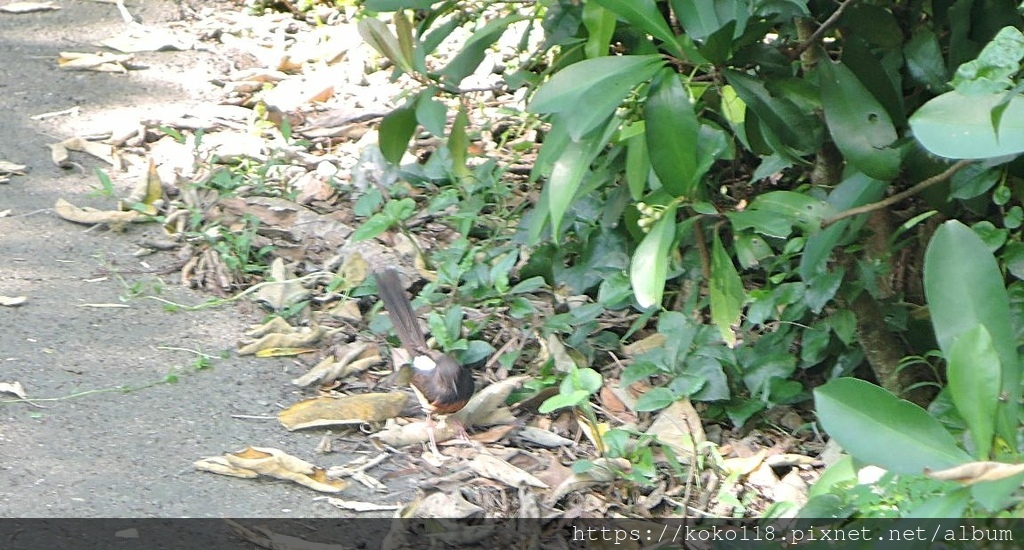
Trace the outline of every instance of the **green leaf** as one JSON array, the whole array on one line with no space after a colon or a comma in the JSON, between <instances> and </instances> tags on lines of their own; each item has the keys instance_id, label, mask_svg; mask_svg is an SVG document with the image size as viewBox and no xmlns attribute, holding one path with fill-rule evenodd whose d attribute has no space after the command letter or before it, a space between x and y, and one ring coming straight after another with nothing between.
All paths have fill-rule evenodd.
<instances>
[{"instance_id":1,"label":"green leaf","mask_svg":"<svg viewBox=\"0 0 1024 550\"><path fill-rule=\"evenodd\" d=\"M383 118L378 128L380 150L385 159L390 163L399 164L407 149L410 140L416 128L416 113L415 109L407 105L393 111Z\"/></svg>"},{"instance_id":2,"label":"green leaf","mask_svg":"<svg viewBox=\"0 0 1024 550\"><path fill-rule=\"evenodd\" d=\"M742 306L746 298L740 277L730 257L722 244L720 236L716 233L713 242L711 260L711 277L709 283L711 318L713 323L717 325L720 333L729 347L735 346L737 340L734 328L739 325Z\"/></svg>"},{"instance_id":3,"label":"green leaf","mask_svg":"<svg viewBox=\"0 0 1024 550\"><path fill-rule=\"evenodd\" d=\"M983 49L976 59L960 65L955 74L951 83L956 91L967 95L996 93L1010 89L1014 86L1013 76L1020 70L1020 61L1024 56L1024 33L1013 27L1003 27Z\"/></svg>"},{"instance_id":4,"label":"green leaf","mask_svg":"<svg viewBox=\"0 0 1024 550\"><path fill-rule=\"evenodd\" d=\"M381 12L395 11L401 9L427 9L440 0L366 0L365 5L365 9L370 11Z\"/></svg>"},{"instance_id":5,"label":"green leaf","mask_svg":"<svg viewBox=\"0 0 1024 550\"><path fill-rule=\"evenodd\" d=\"M581 389L591 394L597 393L603 385L603 377L596 370L589 368L579 368L572 372L570 376L574 388Z\"/></svg>"},{"instance_id":6,"label":"green leaf","mask_svg":"<svg viewBox=\"0 0 1024 550\"><path fill-rule=\"evenodd\" d=\"M692 196L701 174L697 174L697 140L699 132L699 124L688 95L676 73L670 69L663 69L652 85L644 112L646 127L646 142L658 145L648 149L652 166L663 186L673 197Z\"/></svg>"},{"instance_id":7,"label":"green leaf","mask_svg":"<svg viewBox=\"0 0 1024 550\"><path fill-rule=\"evenodd\" d=\"M638 304L644 309L661 304L667 273L669 251L674 240L676 226L675 215L677 206L673 205L666 209L661 219L656 222L637 248L632 258L630 269L630 278Z\"/></svg>"},{"instance_id":8,"label":"green leaf","mask_svg":"<svg viewBox=\"0 0 1024 550\"><path fill-rule=\"evenodd\" d=\"M570 138L578 140L606 120L636 86L652 77L664 63L660 55L631 55L627 56L608 56L586 60L573 64L558 72L538 90L529 105L528 111L536 113L564 113Z\"/></svg>"},{"instance_id":9,"label":"green leaf","mask_svg":"<svg viewBox=\"0 0 1024 550\"><path fill-rule=\"evenodd\" d=\"M664 387L658 387L650 390L640 396L632 409L637 412L649 412L663 409L672 404L675 400L675 396L672 391Z\"/></svg>"},{"instance_id":10,"label":"green leaf","mask_svg":"<svg viewBox=\"0 0 1024 550\"><path fill-rule=\"evenodd\" d=\"M749 14L746 2L739 2L735 0L672 0L670 3L676 16L690 38L703 42L732 21L735 27L731 34L730 39L743 34Z\"/></svg>"},{"instance_id":11,"label":"green leaf","mask_svg":"<svg viewBox=\"0 0 1024 550\"><path fill-rule=\"evenodd\" d=\"M588 58L594 58L608 55L610 43L617 24L616 14L595 3L588 2L583 5L582 17L584 25L587 29L588 35L584 50Z\"/></svg>"},{"instance_id":12,"label":"green leaf","mask_svg":"<svg viewBox=\"0 0 1024 550\"><path fill-rule=\"evenodd\" d=\"M927 26L921 26L913 34L904 47L904 56L906 60L907 72L913 80L935 94L948 89L946 68L937 37Z\"/></svg>"},{"instance_id":13,"label":"green leaf","mask_svg":"<svg viewBox=\"0 0 1024 550\"><path fill-rule=\"evenodd\" d=\"M898 136L888 112L860 82L854 74L842 64L823 61L819 66L820 84L825 116L833 139L847 161L872 178L890 181L898 175L900 166L900 152L892 147Z\"/></svg>"},{"instance_id":14,"label":"green leaf","mask_svg":"<svg viewBox=\"0 0 1024 550\"><path fill-rule=\"evenodd\" d=\"M988 191L1000 181L1003 170L986 166L982 163L976 163L959 170L950 180L950 198L967 200L978 196Z\"/></svg>"},{"instance_id":15,"label":"green leaf","mask_svg":"<svg viewBox=\"0 0 1024 550\"><path fill-rule=\"evenodd\" d=\"M559 158L554 162L549 180L545 188L550 218L553 226L552 232L556 235L559 233L561 221L572 202L591 164L602 149L607 140L605 132L598 128L579 140L570 140L566 145Z\"/></svg>"},{"instance_id":16,"label":"green leaf","mask_svg":"<svg viewBox=\"0 0 1024 550\"><path fill-rule=\"evenodd\" d=\"M1016 441L1017 412L1021 395L1019 363L1012 328L1008 295L1004 287L1002 275L995 258L978 235L959 221L951 220L943 224L935 233L925 253L924 286L936 338L940 348L947 359L952 356L953 346L959 337L982 324L990 336L1002 367L1002 382L1000 394L1006 397L1000 401L997 433L1006 441Z\"/></svg>"},{"instance_id":17,"label":"green leaf","mask_svg":"<svg viewBox=\"0 0 1024 550\"><path fill-rule=\"evenodd\" d=\"M771 236L788 236L790 226L797 226L806 233L813 234L820 230L822 220L833 211L832 207L827 203L821 200L801 193L790 191L774 191L761 194L751 202L747 211L728 214L729 218L735 223L737 218L743 220L739 214L758 213L763 217L758 221L767 223L770 221L772 227L786 226L785 235L763 232Z\"/></svg>"},{"instance_id":18,"label":"green leaf","mask_svg":"<svg viewBox=\"0 0 1024 550\"><path fill-rule=\"evenodd\" d=\"M658 9L654 0L594 0L595 3L611 11L645 32L671 46L673 53L682 53L682 48L676 36L669 27L664 17Z\"/></svg>"},{"instance_id":19,"label":"green leaf","mask_svg":"<svg viewBox=\"0 0 1024 550\"><path fill-rule=\"evenodd\" d=\"M466 129L469 123L468 116L463 105L460 105L453 122L446 146L451 156L451 169L453 174L458 178L462 179L470 176L471 172L467 164L468 150L470 142Z\"/></svg>"},{"instance_id":20,"label":"green leaf","mask_svg":"<svg viewBox=\"0 0 1024 550\"><path fill-rule=\"evenodd\" d=\"M651 167L650 158L644 133L640 133L629 138L626 142L627 149L625 174L631 198L638 201L644 196ZM636 124L645 125L642 121Z\"/></svg>"},{"instance_id":21,"label":"green leaf","mask_svg":"<svg viewBox=\"0 0 1024 550\"><path fill-rule=\"evenodd\" d=\"M897 398L882 388L858 379L839 377L814 390L815 405L820 423L832 438L856 459L884 468L898 474L922 474L925 469L937 470L953 467L971 461L971 457L956 445L956 441L940 422L916 405Z\"/></svg>"},{"instance_id":22,"label":"green leaf","mask_svg":"<svg viewBox=\"0 0 1024 550\"><path fill-rule=\"evenodd\" d=\"M443 137L447 119L447 107L442 103L433 99L434 92L433 88L420 93L416 101L416 118L417 122L433 135L439 137Z\"/></svg>"},{"instance_id":23,"label":"green leaf","mask_svg":"<svg viewBox=\"0 0 1024 550\"><path fill-rule=\"evenodd\" d=\"M915 138L930 152L941 157L963 159L983 159L1024 153L1024 98L1017 96L1008 103L998 126L998 132L992 127L991 112L1005 99L1003 94L967 95L954 91L937 96L920 107L910 118L910 125Z\"/></svg>"},{"instance_id":24,"label":"green leaf","mask_svg":"<svg viewBox=\"0 0 1024 550\"><path fill-rule=\"evenodd\" d=\"M352 233L350 238L353 242L357 242L373 238L387 231L395 222L392 218L381 213L379 213L372 216Z\"/></svg>"},{"instance_id":25,"label":"green leaf","mask_svg":"<svg viewBox=\"0 0 1024 550\"><path fill-rule=\"evenodd\" d=\"M412 72L412 60L404 56L397 37L389 30L386 24L375 18L369 17L359 21L357 28L359 33L368 44L395 64L402 71L407 73Z\"/></svg>"},{"instance_id":26,"label":"green leaf","mask_svg":"<svg viewBox=\"0 0 1024 550\"><path fill-rule=\"evenodd\" d=\"M444 78L454 85L458 85L462 80L473 73L485 57L487 48L494 44L511 24L525 19L525 17L516 15L493 20L489 22L475 32L464 44L459 52L439 73Z\"/></svg>"},{"instance_id":27,"label":"green leaf","mask_svg":"<svg viewBox=\"0 0 1024 550\"><path fill-rule=\"evenodd\" d=\"M992 340L984 325L979 325L962 333L951 346L947 369L949 390L954 404L968 426L975 445L975 457L979 460L988 460L994 434L1001 381L1001 370L999 358L993 346Z\"/></svg>"},{"instance_id":28,"label":"green leaf","mask_svg":"<svg viewBox=\"0 0 1024 550\"><path fill-rule=\"evenodd\" d=\"M970 490L965 487L957 487L950 492L942 495L931 497L927 501L908 511L904 517L918 519L961 518L971 500ZM913 524L918 525L920 521Z\"/></svg>"},{"instance_id":29,"label":"green leaf","mask_svg":"<svg viewBox=\"0 0 1024 550\"><path fill-rule=\"evenodd\" d=\"M846 237L857 232L867 219L865 215L854 218L842 220L808 237L800 259L799 270L800 277L807 283L817 274L825 272L830 257L835 247ZM859 172L854 172L847 177L829 194L827 201L835 211L840 212L858 206L875 202L883 197L888 186L886 182L873 179Z\"/></svg>"},{"instance_id":30,"label":"green leaf","mask_svg":"<svg viewBox=\"0 0 1024 550\"><path fill-rule=\"evenodd\" d=\"M542 403L538 410L542 414L546 414L562 408L575 407L585 402L589 399L590 393L585 390L575 390L567 394L560 393L549 398Z\"/></svg>"},{"instance_id":31,"label":"green leaf","mask_svg":"<svg viewBox=\"0 0 1024 550\"><path fill-rule=\"evenodd\" d=\"M821 127L815 116L802 110L787 97L774 97L761 81L736 70L727 69L723 72L728 82L747 106L748 135L751 110L763 125L767 126L783 145L791 148L800 154L808 154L816 150L821 140Z\"/></svg>"}]
</instances>

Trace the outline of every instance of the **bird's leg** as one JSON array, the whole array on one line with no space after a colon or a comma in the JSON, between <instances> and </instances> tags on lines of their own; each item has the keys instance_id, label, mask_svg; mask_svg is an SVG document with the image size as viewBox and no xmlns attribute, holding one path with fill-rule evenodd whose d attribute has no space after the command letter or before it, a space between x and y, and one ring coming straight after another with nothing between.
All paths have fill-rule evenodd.
<instances>
[{"instance_id":1,"label":"bird's leg","mask_svg":"<svg viewBox=\"0 0 1024 550\"><path fill-rule=\"evenodd\" d=\"M444 458L437 447L435 429L435 423L432 413L428 412L426 415L426 419L428 438L428 447L431 452L436 458L440 459Z\"/></svg>"},{"instance_id":2,"label":"bird's leg","mask_svg":"<svg viewBox=\"0 0 1024 550\"><path fill-rule=\"evenodd\" d=\"M445 416L441 421L446 427L450 427L455 432L456 438L460 439L471 446L473 443L468 434L462 421L450 416Z\"/></svg>"}]
</instances>

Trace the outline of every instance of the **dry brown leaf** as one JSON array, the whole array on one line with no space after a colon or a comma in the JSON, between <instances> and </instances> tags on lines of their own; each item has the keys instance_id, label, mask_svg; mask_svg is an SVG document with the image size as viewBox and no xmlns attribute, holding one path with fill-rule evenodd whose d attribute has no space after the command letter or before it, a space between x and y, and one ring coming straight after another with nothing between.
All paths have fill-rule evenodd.
<instances>
[{"instance_id":1,"label":"dry brown leaf","mask_svg":"<svg viewBox=\"0 0 1024 550\"><path fill-rule=\"evenodd\" d=\"M932 479L947 481L955 481L964 485L972 485L980 482L1000 480L1015 476L1024 472L1024 464L1014 464L986 461L980 461L960 465L952 468L937 471L925 470L925 474Z\"/></svg>"},{"instance_id":2,"label":"dry brown leaf","mask_svg":"<svg viewBox=\"0 0 1024 550\"><path fill-rule=\"evenodd\" d=\"M510 394L521 386L530 377L526 376L514 376L485 387L476 393L463 409L450 416L468 428L483 424L485 419L498 409L503 407Z\"/></svg>"},{"instance_id":3,"label":"dry brown leaf","mask_svg":"<svg viewBox=\"0 0 1024 550\"><path fill-rule=\"evenodd\" d=\"M547 484L531 474L496 457L486 454L479 454L468 462L468 466L479 475L498 481L514 488L526 485L543 489L549 488Z\"/></svg>"},{"instance_id":4,"label":"dry brown leaf","mask_svg":"<svg viewBox=\"0 0 1024 550\"><path fill-rule=\"evenodd\" d=\"M666 340L666 336L660 333L656 333L638 341L631 343L622 347L623 354L627 357L632 358L647 352L664 347Z\"/></svg>"},{"instance_id":5,"label":"dry brown leaf","mask_svg":"<svg viewBox=\"0 0 1024 550\"><path fill-rule=\"evenodd\" d=\"M146 176L132 191L127 198L118 202L118 208L123 211L140 210L144 213L150 215L156 215L158 211L156 203L162 199L163 195L163 188L153 159L149 158L149 166ZM142 205L140 209L137 205Z\"/></svg>"},{"instance_id":6,"label":"dry brown leaf","mask_svg":"<svg viewBox=\"0 0 1024 550\"><path fill-rule=\"evenodd\" d=\"M621 478L622 472L631 470L631 465L628 460L621 458L608 458L602 457L594 460L590 469L580 473L574 473L551 491L545 498L545 504L550 507L554 506L558 501L570 492L582 490L591 487L611 483Z\"/></svg>"},{"instance_id":7,"label":"dry brown leaf","mask_svg":"<svg viewBox=\"0 0 1024 550\"><path fill-rule=\"evenodd\" d=\"M305 387L316 383L325 384L355 374L361 373L374 364L379 363L381 359L377 351L364 342L354 342L343 346L337 350L334 355L325 358L301 377L291 380L294 385Z\"/></svg>"},{"instance_id":8,"label":"dry brown leaf","mask_svg":"<svg viewBox=\"0 0 1024 550\"><path fill-rule=\"evenodd\" d=\"M406 518L444 518L457 519L482 516L484 510L466 500L458 490L451 493L434 492L421 498L415 499L400 510L397 517ZM438 531L452 530L453 525L444 530L438 523ZM423 547L422 544L415 547ZM435 535L439 532L435 531Z\"/></svg>"},{"instance_id":9,"label":"dry brown leaf","mask_svg":"<svg viewBox=\"0 0 1024 550\"><path fill-rule=\"evenodd\" d=\"M80 137L74 137L49 145L52 159L55 164L61 167L68 167L70 164L70 158L69 151L76 151L86 153L106 162L116 168L121 168L121 162L115 153L115 148L107 144L90 141Z\"/></svg>"},{"instance_id":10,"label":"dry brown leaf","mask_svg":"<svg viewBox=\"0 0 1024 550\"><path fill-rule=\"evenodd\" d=\"M380 422L400 415L409 397L403 392L392 392L390 393L369 393L338 398L330 397L317 397L298 402L279 413L278 419L285 428L291 431L306 428L350 424L360 424L368 422Z\"/></svg>"},{"instance_id":11,"label":"dry brown leaf","mask_svg":"<svg viewBox=\"0 0 1024 550\"><path fill-rule=\"evenodd\" d=\"M17 175L25 175L26 165L17 164L7 161L0 160L0 183L8 183L10 180L10 176Z\"/></svg>"},{"instance_id":12,"label":"dry brown leaf","mask_svg":"<svg viewBox=\"0 0 1024 550\"><path fill-rule=\"evenodd\" d=\"M90 70L100 72L111 72L126 73L128 70L125 64L135 58L132 54L114 54L106 52L89 53L69 52L60 52L57 65L63 70Z\"/></svg>"},{"instance_id":13,"label":"dry brown leaf","mask_svg":"<svg viewBox=\"0 0 1024 550\"><path fill-rule=\"evenodd\" d=\"M62 199L58 199L54 207L55 213L61 218L72 222L86 224L121 224L146 221L151 219L136 211L103 211L88 207L78 207Z\"/></svg>"},{"instance_id":14,"label":"dry brown leaf","mask_svg":"<svg viewBox=\"0 0 1024 550\"><path fill-rule=\"evenodd\" d=\"M700 444L706 441L706 436L699 415L688 399L674 402L668 407L659 412L655 420L645 434L655 436L675 453L676 458L683 464L688 464L693 457L694 453L700 452Z\"/></svg>"},{"instance_id":15,"label":"dry brown leaf","mask_svg":"<svg viewBox=\"0 0 1024 550\"><path fill-rule=\"evenodd\" d=\"M510 432L516 429L516 426L511 424L495 426L485 431L470 435L470 440L484 444L490 444L498 442L507 437Z\"/></svg>"},{"instance_id":16,"label":"dry brown leaf","mask_svg":"<svg viewBox=\"0 0 1024 550\"><path fill-rule=\"evenodd\" d=\"M228 476L251 479L259 477L257 472L244 468L237 467L232 465L222 456L204 458L194 462L193 466L199 470Z\"/></svg>"},{"instance_id":17,"label":"dry brown leaf","mask_svg":"<svg viewBox=\"0 0 1024 550\"><path fill-rule=\"evenodd\" d=\"M362 320L362 313L359 308L358 301L353 299L349 299L340 301L325 312L329 315L346 321L355 322Z\"/></svg>"},{"instance_id":18,"label":"dry brown leaf","mask_svg":"<svg viewBox=\"0 0 1024 550\"><path fill-rule=\"evenodd\" d=\"M767 456L767 449L761 449L754 455L743 457L734 457L723 460L722 465L722 469L729 474L736 474L741 476L745 476L753 472L760 467L764 463Z\"/></svg>"},{"instance_id":19,"label":"dry brown leaf","mask_svg":"<svg viewBox=\"0 0 1024 550\"><path fill-rule=\"evenodd\" d=\"M261 475L281 479L288 480L321 492L341 492L348 484L340 480L327 479L326 470L274 448L249 447L241 451L223 455L228 464L235 467L253 471Z\"/></svg>"},{"instance_id":20,"label":"dry brown leaf","mask_svg":"<svg viewBox=\"0 0 1024 550\"><path fill-rule=\"evenodd\" d=\"M253 294L253 301L271 311L280 311L300 302L309 299L312 291L302 286L301 282L296 281L287 270L283 259L279 257L273 260L270 267L270 278L274 283L262 287Z\"/></svg>"},{"instance_id":21,"label":"dry brown leaf","mask_svg":"<svg viewBox=\"0 0 1024 550\"><path fill-rule=\"evenodd\" d=\"M371 435L370 438L393 447L401 447L429 442L429 429L426 421L417 421L406 424L390 426L385 429ZM435 441L439 443L454 439L459 436L457 431L446 423L437 423L434 429Z\"/></svg>"},{"instance_id":22,"label":"dry brown leaf","mask_svg":"<svg viewBox=\"0 0 1024 550\"><path fill-rule=\"evenodd\" d=\"M269 334L287 334L296 332L300 329L291 326L286 320L281 317L275 317L261 325L253 325L245 332L246 336L254 338L259 338Z\"/></svg>"},{"instance_id":23,"label":"dry brown leaf","mask_svg":"<svg viewBox=\"0 0 1024 550\"><path fill-rule=\"evenodd\" d=\"M277 347L268 348L262 349L256 352L255 356L260 358L275 357L284 357L295 356L303 354L316 352L318 350L314 348Z\"/></svg>"},{"instance_id":24,"label":"dry brown leaf","mask_svg":"<svg viewBox=\"0 0 1024 550\"><path fill-rule=\"evenodd\" d=\"M27 300L27 296L8 296L0 295L0 306L17 307L23 305Z\"/></svg>"},{"instance_id":25,"label":"dry brown leaf","mask_svg":"<svg viewBox=\"0 0 1024 550\"><path fill-rule=\"evenodd\" d=\"M517 438L528 443L549 448L554 448L572 445L574 441L556 434L551 431L531 426L525 426L518 431L516 435Z\"/></svg>"},{"instance_id":26,"label":"dry brown leaf","mask_svg":"<svg viewBox=\"0 0 1024 550\"><path fill-rule=\"evenodd\" d=\"M15 14L21 14L45 11L52 11L62 9L51 2L13 2L0 7L0 12Z\"/></svg>"},{"instance_id":27,"label":"dry brown leaf","mask_svg":"<svg viewBox=\"0 0 1024 550\"><path fill-rule=\"evenodd\" d=\"M252 355L264 349L275 348L297 348L310 346L315 344L326 334L326 330L322 327L317 326L315 327L304 327L296 332L287 334L275 333L268 334L261 337L255 341L245 345L240 348L237 353L240 355Z\"/></svg>"}]
</instances>

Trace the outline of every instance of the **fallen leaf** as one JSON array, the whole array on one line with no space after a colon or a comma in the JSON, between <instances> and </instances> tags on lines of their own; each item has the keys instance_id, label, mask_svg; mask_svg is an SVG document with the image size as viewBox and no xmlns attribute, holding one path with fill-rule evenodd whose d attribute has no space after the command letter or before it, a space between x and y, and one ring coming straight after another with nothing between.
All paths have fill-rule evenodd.
<instances>
[{"instance_id":1,"label":"fallen leaf","mask_svg":"<svg viewBox=\"0 0 1024 550\"><path fill-rule=\"evenodd\" d=\"M0 393L8 393L16 396L21 399L27 399L27 395L21 383L17 381L8 383L8 382L0 383Z\"/></svg>"},{"instance_id":2,"label":"fallen leaf","mask_svg":"<svg viewBox=\"0 0 1024 550\"><path fill-rule=\"evenodd\" d=\"M683 464L689 464L694 454L700 452L700 446L706 439L699 415L692 405L689 400L679 400L674 402L668 407L660 411L654 421L645 433L655 437L675 453L675 457Z\"/></svg>"},{"instance_id":3,"label":"fallen leaf","mask_svg":"<svg viewBox=\"0 0 1024 550\"><path fill-rule=\"evenodd\" d=\"M16 307L24 304L27 300L27 296L15 296L13 297L0 295L0 306Z\"/></svg>"},{"instance_id":4,"label":"fallen leaf","mask_svg":"<svg viewBox=\"0 0 1024 550\"><path fill-rule=\"evenodd\" d=\"M61 218L75 223L90 224L119 224L148 221L150 218L138 212L132 211L103 211L88 207L77 207L62 199L58 199L54 207L55 213Z\"/></svg>"},{"instance_id":5,"label":"fallen leaf","mask_svg":"<svg viewBox=\"0 0 1024 550\"><path fill-rule=\"evenodd\" d=\"M583 472L575 473L553 489L545 498L545 505L552 507L560 500L569 493L600 485L611 483L621 479L622 472L628 472L631 468L629 461L623 458L608 458L602 457L594 460L591 467Z\"/></svg>"},{"instance_id":6,"label":"fallen leaf","mask_svg":"<svg viewBox=\"0 0 1024 550\"><path fill-rule=\"evenodd\" d=\"M294 385L305 387L316 383L325 384L355 374L361 373L371 366L380 362L381 358L375 349L371 349L367 342L354 342L337 349L334 355L328 356L302 376L291 381ZM339 356L336 360L335 355Z\"/></svg>"},{"instance_id":7,"label":"fallen leaf","mask_svg":"<svg viewBox=\"0 0 1024 550\"><path fill-rule=\"evenodd\" d=\"M552 448L571 445L575 442L570 439L560 436L548 430L530 426L525 426L517 432L516 437L522 441L543 447Z\"/></svg>"},{"instance_id":8,"label":"fallen leaf","mask_svg":"<svg viewBox=\"0 0 1024 550\"><path fill-rule=\"evenodd\" d=\"M220 457L212 457L203 459L194 463L196 468L204 471L237 477L253 477L250 473L291 481L321 492L341 492L348 484L340 480L330 480L326 475L326 470L274 448L249 447L241 451L226 454Z\"/></svg>"},{"instance_id":9,"label":"fallen leaf","mask_svg":"<svg viewBox=\"0 0 1024 550\"><path fill-rule=\"evenodd\" d=\"M986 461L979 461L964 464L951 468L937 471L925 470L925 474L932 479L947 481L955 481L964 485L972 485L980 482L1000 480L1015 476L1024 472L1024 464L1014 464Z\"/></svg>"},{"instance_id":10,"label":"fallen leaf","mask_svg":"<svg viewBox=\"0 0 1024 550\"><path fill-rule=\"evenodd\" d=\"M291 431L306 428L350 424L360 424L368 422L380 422L400 415L409 397L403 392L392 392L388 393L368 393L337 398L333 397L317 397L301 401L278 413L278 420L287 429Z\"/></svg>"},{"instance_id":11,"label":"fallen leaf","mask_svg":"<svg viewBox=\"0 0 1024 550\"><path fill-rule=\"evenodd\" d=\"M132 191L126 199L119 201L118 206L119 210L126 211L138 210L149 215L156 215L158 212L156 205L157 201L161 200L163 196L163 188L153 159L149 158L149 166L146 176Z\"/></svg>"},{"instance_id":12,"label":"fallen leaf","mask_svg":"<svg viewBox=\"0 0 1024 550\"><path fill-rule=\"evenodd\" d=\"M65 52L60 52L58 60L58 67L65 70L88 70L100 72L111 72L126 73L128 69L125 64L135 57L131 54L114 54L106 52L91 53Z\"/></svg>"},{"instance_id":13,"label":"fallen leaf","mask_svg":"<svg viewBox=\"0 0 1024 550\"><path fill-rule=\"evenodd\" d=\"M286 334L278 333L267 334L254 341L243 346L236 352L240 355L252 355L257 353L261 350L273 348L298 348L307 347L315 344L326 334L326 330L322 327L317 326L315 327L304 327L296 332Z\"/></svg>"},{"instance_id":14,"label":"fallen leaf","mask_svg":"<svg viewBox=\"0 0 1024 550\"><path fill-rule=\"evenodd\" d=\"M548 485L531 474L496 457L486 454L480 454L468 462L469 468L480 475L500 482L514 488L525 485L548 490Z\"/></svg>"},{"instance_id":15,"label":"fallen leaf","mask_svg":"<svg viewBox=\"0 0 1024 550\"><path fill-rule=\"evenodd\" d=\"M281 357L294 356L303 354L316 352L317 348L275 347L262 349L256 352L255 356L260 358L275 357Z\"/></svg>"},{"instance_id":16,"label":"fallen leaf","mask_svg":"<svg viewBox=\"0 0 1024 550\"><path fill-rule=\"evenodd\" d=\"M309 299L311 292L287 272L283 259L279 257L273 260L270 267L270 279L272 283L262 287L253 294L253 301L271 311L280 311L300 302Z\"/></svg>"},{"instance_id":17,"label":"fallen leaf","mask_svg":"<svg viewBox=\"0 0 1024 550\"><path fill-rule=\"evenodd\" d=\"M45 11L52 11L61 9L60 7L53 4L53 2L13 2L0 7L0 12L15 14L20 14Z\"/></svg>"}]
</instances>

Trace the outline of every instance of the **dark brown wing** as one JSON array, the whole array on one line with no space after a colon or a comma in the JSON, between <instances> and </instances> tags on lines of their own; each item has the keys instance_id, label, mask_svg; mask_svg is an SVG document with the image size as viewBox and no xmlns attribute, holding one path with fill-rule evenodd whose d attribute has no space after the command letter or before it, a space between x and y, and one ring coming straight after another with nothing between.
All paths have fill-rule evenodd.
<instances>
[{"instance_id":1,"label":"dark brown wing","mask_svg":"<svg viewBox=\"0 0 1024 550\"><path fill-rule=\"evenodd\" d=\"M407 297L396 270L390 268L375 272L379 295L382 300L402 346L412 355L424 354L428 349L424 335L420 330L419 325L410 301Z\"/></svg>"}]
</instances>

